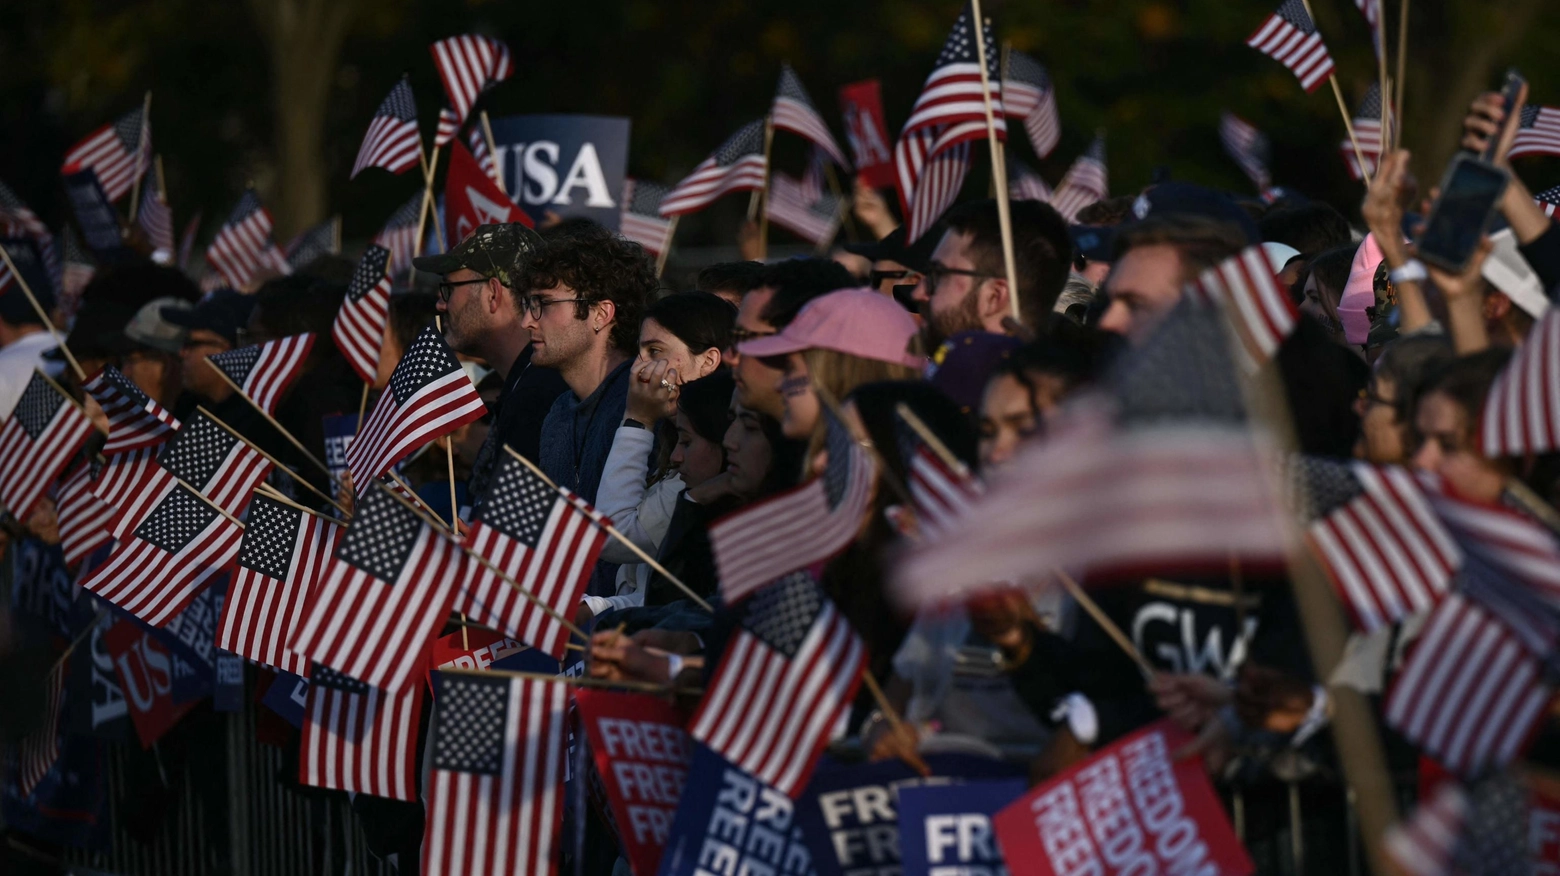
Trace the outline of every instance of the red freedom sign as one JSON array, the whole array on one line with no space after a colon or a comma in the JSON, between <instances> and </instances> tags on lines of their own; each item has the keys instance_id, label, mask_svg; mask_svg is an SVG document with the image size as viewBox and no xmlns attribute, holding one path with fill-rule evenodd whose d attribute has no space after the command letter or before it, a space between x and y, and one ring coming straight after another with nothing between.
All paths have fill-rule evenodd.
<instances>
[{"instance_id":1,"label":"red freedom sign","mask_svg":"<svg viewBox=\"0 0 1560 876\"><path fill-rule=\"evenodd\" d=\"M576 704L634 876L652 876L656 873L682 793L691 756L691 744L683 728L683 718L673 706L663 700L647 695L584 689L575 691Z\"/></svg>"},{"instance_id":2,"label":"red freedom sign","mask_svg":"<svg viewBox=\"0 0 1560 876\"><path fill-rule=\"evenodd\" d=\"M882 104L879 80L872 79L843 86L839 94L847 137L853 152L853 159L859 179L875 188L895 187L895 175L892 154L892 142L888 136Z\"/></svg>"},{"instance_id":3,"label":"red freedom sign","mask_svg":"<svg viewBox=\"0 0 1560 876\"><path fill-rule=\"evenodd\" d=\"M1164 720L1117 742L1026 795L997 814L993 821L1010 873L1040 876L1111 876L1115 874L1164 872L1247 876L1255 869L1228 822L1199 759L1174 762L1170 754L1191 737Z\"/></svg>"}]
</instances>

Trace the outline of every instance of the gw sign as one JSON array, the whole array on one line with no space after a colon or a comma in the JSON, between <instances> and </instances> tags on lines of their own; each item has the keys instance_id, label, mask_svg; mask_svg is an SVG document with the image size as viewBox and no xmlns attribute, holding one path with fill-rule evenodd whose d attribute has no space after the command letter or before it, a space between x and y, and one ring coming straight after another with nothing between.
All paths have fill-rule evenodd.
<instances>
[{"instance_id":1,"label":"gw sign","mask_svg":"<svg viewBox=\"0 0 1560 876\"><path fill-rule=\"evenodd\" d=\"M630 122L628 118L560 114L513 116L491 120L497 162L507 194L538 224L549 211L563 217L585 216L612 230L618 230L628 151Z\"/></svg>"}]
</instances>

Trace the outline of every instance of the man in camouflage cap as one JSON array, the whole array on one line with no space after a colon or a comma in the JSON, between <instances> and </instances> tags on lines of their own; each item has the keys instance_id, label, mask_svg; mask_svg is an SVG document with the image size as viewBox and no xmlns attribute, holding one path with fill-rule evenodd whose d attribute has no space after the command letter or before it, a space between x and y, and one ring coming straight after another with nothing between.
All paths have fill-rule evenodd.
<instances>
[{"instance_id":1,"label":"man in camouflage cap","mask_svg":"<svg viewBox=\"0 0 1560 876\"><path fill-rule=\"evenodd\" d=\"M516 223L483 225L445 254L418 257L412 261L418 270L444 275L438 286L438 305L446 340L456 352L485 361L503 379L503 391L493 406L491 430L475 462L469 488L469 500L475 502L485 492L501 445L507 444L530 459L537 456L543 420L553 401L567 387L555 370L531 365L530 332L521 326L522 314L510 280L517 265L542 245L535 231Z\"/></svg>"}]
</instances>

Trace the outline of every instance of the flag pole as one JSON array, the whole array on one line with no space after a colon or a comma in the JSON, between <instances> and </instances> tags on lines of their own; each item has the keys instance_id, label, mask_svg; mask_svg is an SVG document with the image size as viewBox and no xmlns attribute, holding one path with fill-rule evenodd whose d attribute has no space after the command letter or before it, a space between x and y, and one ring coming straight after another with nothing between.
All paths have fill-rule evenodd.
<instances>
[{"instance_id":1,"label":"flag pole","mask_svg":"<svg viewBox=\"0 0 1560 876\"><path fill-rule=\"evenodd\" d=\"M879 711L896 734L907 728L897 709L893 707L868 665L862 668L863 683L867 688L875 701ZM900 758L924 777L931 775L931 770L917 752L911 751Z\"/></svg>"},{"instance_id":2,"label":"flag pole","mask_svg":"<svg viewBox=\"0 0 1560 876\"><path fill-rule=\"evenodd\" d=\"M278 468L284 470L289 470L280 461L213 414L203 406L197 406L197 412L204 414L210 420L258 453ZM293 475L294 480L336 508L344 514L350 517L351 513L334 499L301 477ZM326 474L330 475L327 468Z\"/></svg>"},{"instance_id":3,"label":"flag pole","mask_svg":"<svg viewBox=\"0 0 1560 876\"><path fill-rule=\"evenodd\" d=\"M670 220L660 250L657 255L656 266L656 275L658 279L662 276L666 264L668 260L673 238L681 215L673 215Z\"/></svg>"},{"instance_id":4,"label":"flag pole","mask_svg":"<svg viewBox=\"0 0 1560 876\"><path fill-rule=\"evenodd\" d=\"M1383 0L1379 6L1378 23L1376 29L1376 47L1378 58L1378 74L1381 100L1380 113L1380 121L1382 134L1381 155L1386 155L1391 150L1393 141L1391 135L1393 130L1390 125L1392 84L1388 76L1388 60L1386 55L1385 26L1385 4Z\"/></svg>"},{"instance_id":5,"label":"flag pole","mask_svg":"<svg viewBox=\"0 0 1560 876\"><path fill-rule=\"evenodd\" d=\"M444 438L447 458L447 470L449 482L449 492L451 503L451 529L458 535L460 531L460 520L458 514L458 503L456 493L456 487L454 467L454 453L452 436L447 434ZM462 622L464 626L464 616Z\"/></svg>"},{"instance_id":6,"label":"flag pole","mask_svg":"<svg viewBox=\"0 0 1560 876\"><path fill-rule=\"evenodd\" d=\"M1400 144L1402 123L1407 41L1407 29L1410 0L1401 0L1398 39L1398 47L1396 60L1395 97L1393 103L1394 119L1393 144Z\"/></svg>"},{"instance_id":7,"label":"flag pole","mask_svg":"<svg viewBox=\"0 0 1560 876\"><path fill-rule=\"evenodd\" d=\"M168 201L165 174L163 165L162 156L159 154L154 157L154 164L157 176L158 195L162 202L166 205Z\"/></svg>"},{"instance_id":8,"label":"flag pole","mask_svg":"<svg viewBox=\"0 0 1560 876\"><path fill-rule=\"evenodd\" d=\"M133 224L137 216L141 181L147 168L139 168L140 172L137 173L133 181L128 216L128 222ZM138 156L148 148L147 138L145 134L149 129L149 115L152 93L149 89L145 94L143 102L142 129L141 141L137 145Z\"/></svg>"},{"instance_id":9,"label":"flag pole","mask_svg":"<svg viewBox=\"0 0 1560 876\"><path fill-rule=\"evenodd\" d=\"M64 355L80 382L85 383L87 378L80 364L73 355L59 332L39 302L25 279L16 267L4 245L0 245L0 258L27 298L32 307Z\"/></svg>"},{"instance_id":10,"label":"flag pole","mask_svg":"<svg viewBox=\"0 0 1560 876\"><path fill-rule=\"evenodd\" d=\"M413 254L414 258L421 255L421 249L423 242L428 212L431 204L435 173L440 149L440 145L435 145L432 150L431 161L420 152L419 156L425 179L425 184L417 232L413 247ZM442 232L440 238L442 246Z\"/></svg>"},{"instance_id":11,"label":"flag pole","mask_svg":"<svg viewBox=\"0 0 1560 876\"><path fill-rule=\"evenodd\" d=\"M771 160L774 129L772 115L766 118L764 146L764 174L762 187L757 194L762 203L758 218L758 255L760 261L767 260L768 209L771 174Z\"/></svg>"},{"instance_id":12,"label":"flag pole","mask_svg":"<svg viewBox=\"0 0 1560 876\"><path fill-rule=\"evenodd\" d=\"M831 193L837 200L842 223L849 241L855 241L860 239L860 233L856 226L852 216L849 202L843 191L832 161L825 163L825 178L829 186Z\"/></svg>"},{"instance_id":13,"label":"flag pole","mask_svg":"<svg viewBox=\"0 0 1560 876\"><path fill-rule=\"evenodd\" d=\"M486 143L489 149L491 169L491 175L501 191L506 191L503 178L503 172L499 162L499 158L496 147L496 143L490 126L488 114L485 109L479 112L479 119Z\"/></svg>"},{"instance_id":14,"label":"flag pole","mask_svg":"<svg viewBox=\"0 0 1560 876\"><path fill-rule=\"evenodd\" d=\"M1018 287L1007 181L1001 146L997 134L991 87L987 65L987 47L985 41L985 22L981 13L980 0L970 0L980 76L984 109L997 205L1010 316L1017 322L1022 323L1018 294Z\"/></svg>"},{"instance_id":15,"label":"flag pole","mask_svg":"<svg viewBox=\"0 0 1560 876\"><path fill-rule=\"evenodd\" d=\"M303 445L301 441L282 425L247 394L207 357L203 361L207 362L210 368L238 395L251 405L257 412L310 461L334 484L337 480L328 467Z\"/></svg>"},{"instance_id":16,"label":"flag pole","mask_svg":"<svg viewBox=\"0 0 1560 876\"><path fill-rule=\"evenodd\" d=\"M364 381L363 390L361 396L359 414L354 432L354 437L361 434L364 419L366 412L366 407L372 384L370 381Z\"/></svg>"},{"instance_id":17,"label":"flag pole","mask_svg":"<svg viewBox=\"0 0 1560 876\"><path fill-rule=\"evenodd\" d=\"M1156 673L1154 669L1120 628L1078 584L1075 580L1059 567L1052 570L1073 601L1078 603L1113 641L1136 664L1146 681L1152 679Z\"/></svg>"},{"instance_id":18,"label":"flag pole","mask_svg":"<svg viewBox=\"0 0 1560 876\"><path fill-rule=\"evenodd\" d=\"M1329 82L1333 92L1357 161L1360 167L1362 179L1366 186L1370 186L1370 176L1367 170L1364 157L1343 96L1341 87L1337 80L1336 73L1329 73ZM1302 0L1307 15L1311 22L1312 27L1319 33L1319 26L1309 0Z\"/></svg>"}]
</instances>

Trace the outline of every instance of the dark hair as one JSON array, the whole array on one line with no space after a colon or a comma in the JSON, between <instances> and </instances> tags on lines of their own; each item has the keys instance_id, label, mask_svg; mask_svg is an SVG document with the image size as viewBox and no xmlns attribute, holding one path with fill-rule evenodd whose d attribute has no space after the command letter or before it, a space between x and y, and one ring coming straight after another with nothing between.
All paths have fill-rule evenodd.
<instances>
[{"instance_id":1,"label":"dark hair","mask_svg":"<svg viewBox=\"0 0 1560 876\"><path fill-rule=\"evenodd\" d=\"M1347 220L1338 210L1323 202L1311 202L1303 205L1270 210L1257 222L1262 241L1283 243L1292 247L1307 256L1313 256L1333 247L1349 243L1352 237Z\"/></svg>"},{"instance_id":2,"label":"dark hair","mask_svg":"<svg viewBox=\"0 0 1560 876\"><path fill-rule=\"evenodd\" d=\"M1177 249L1181 264L1180 283L1191 282L1202 272L1239 253L1247 244L1246 236L1237 225L1194 215L1178 214L1164 217L1152 217L1120 229L1115 238L1113 260L1118 261L1133 248L1152 245L1167 245Z\"/></svg>"},{"instance_id":3,"label":"dark hair","mask_svg":"<svg viewBox=\"0 0 1560 876\"><path fill-rule=\"evenodd\" d=\"M579 223L563 233L553 229L536 252L517 266L513 293L521 298L538 291L565 285L586 302L575 304L576 318L582 320L588 316L591 303L607 300L616 306L610 339L613 346L628 355L636 353L641 318L657 287L653 262L640 245L622 238L594 223Z\"/></svg>"},{"instance_id":4,"label":"dark hair","mask_svg":"<svg viewBox=\"0 0 1560 876\"><path fill-rule=\"evenodd\" d=\"M432 322L437 310L437 297L433 292L409 291L404 293L392 295L389 300L389 328L401 348L408 348L422 331Z\"/></svg>"},{"instance_id":5,"label":"dark hair","mask_svg":"<svg viewBox=\"0 0 1560 876\"><path fill-rule=\"evenodd\" d=\"M1132 196L1118 196L1097 201L1082 208L1075 215L1075 222L1080 225L1103 226L1116 226L1133 217L1133 208L1136 198Z\"/></svg>"},{"instance_id":6,"label":"dark hair","mask_svg":"<svg viewBox=\"0 0 1560 876\"><path fill-rule=\"evenodd\" d=\"M296 271L295 274L306 275L320 281L345 286L351 282L356 269L356 262L335 253L325 253L318 256Z\"/></svg>"},{"instance_id":7,"label":"dark hair","mask_svg":"<svg viewBox=\"0 0 1560 876\"><path fill-rule=\"evenodd\" d=\"M1446 395L1466 412L1470 430L1477 430L1479 415L1493 382L1511 358L1511 349L1495 348L1455 358L1426 375L1415 391L1415 408L1430 394L1438 392Z\"/></svg>"},{"instance_id":8,"label":"dark hair","mask_svg":"<svg viewBox=\"0 0 1560 876\"><path fill-rule=\"evenodd\" d=\"M1309 279L1315 276L1322 289L1329 313L1337 322L1336 309L1348 281L1358 244L1351 244L1324 251L1308 261L1297 276L1295 284L1291 288L1291 298L1298 304L1304 300L1304 289Z\"/></svg>"},{"instance_id":9,"label":"dark hair","mask_svg":"<svg viewBox=\"0 0 1560 876\"><path fill-rule=\"evenodd\" d=\"M1067 222L1052 206L1036 201L1013 201L1010 211L1016 270L1019 286L1016 292L1023 324L1037 331L1044 328L1068 277L1072 261L1073 246ZM945 219L949 232L970 235L969 258L978 270L996 277L1006 276L999 218L995 200L987 199L962 205L950 211Z\"/></svg>"},{"instance_id":10,"label":"dark hair","mask_svg":"<svg viewBox=\"0 0 1560 876\"><path fill-rule=\"evenodd\" d=\"M896 410L898 404L903 403L918 417L952 454L973 471L977 464L977 435L971 419L946 395L925 381L882 381L858 386L847 398L853 402L877 452L893 476L902 484L908 483L908 462L901 453L899 439L901 427ZM890 495L887 502L899 501L897 497Z\"/></svg>"},{"instance_id":11,"label":"dark hair","mask_svg":"<svg viewBox=\"0 0 1560 876\"><path fill-rule=\"evenodd\" d=\"M1004 375L1013 377L1033 393L1034 389L1028 375L1037 373L1050 374L1061 378L1071 387L1090 381L1098 375L1108 353L1117 339L1115 335L1068 321L1056 321L1048 332L1019 348L998 364L991 376Z\"/></svg>"},{"instance_id":12,"label":"dark hair","mask_svg":"<svg viewBox=\"0 0 1560 876\"><path fill-rule=\"evenodd\" d=\"M796 486L804 477L803 468L806 463L808 442L790 439L784 435L780 420L751 409L746 410L757 418L762 431L771 448L770 465L753 500L765 498Z\"/></svg>"},{"instance_id":13,"label":"dark hair","mask_svg":"<svg viewBox=\"0 0 1560 876\"><path fill-rule=\"evenodd\" d=\"M719 369L705 377L682 384L678 397L678 411L687 417L695 433L705 440L720 445L732 421L731 402L735 388L734 379L728 369Z\"/></svg>"},{"instance_id":14,"label":"dark hair","mask_svg":"<svg viewBox=\"0 0 1560 876\"><path fill-rule=\"evenodd\" d=\"M296 274L268 280L255 293L258 324L270 335L276 338L310 332L327 335L331 332L335 317L346 295L346 287L303 274Z\"/></svg>"},{"instance_id":15,"label":"dark hair","mask_svg":"<svg viewBox=\"0 0 1560 876\"><path fill-rule=\"evenodd\" d=\"M651 304L644 314L644 319L653 319L684 343L695 355L711 349L723 350L729 345L736 312L729 302L711 293L697 291L669 295Z\"/></svg>"},{"instance_id":16,"label":"dark hair","mask_svg":"<svg viewBox=\"0 0 1560 876\"><path fill-rule=\"evenodd\" d=\"M169 295L192 303L201 298L200 288L185 273L175 268L146 261L136 260L97 270L80 294L83 305L100 299L127 306L131 314L152 300Z\"/></svg>"},{"instance_id":17,"label":"dark hair","mask_svg":"<svg viewBox=\"0 0 1560 876\"><path fill-rule=\"evenodd\" d=\"M787 326L806 303L829 292L856 286L858 282L845 267L830 259L816 258L798 258L775 263L765 266L761 286L775 288L776 292L760 317L778 330Z\"/></svg>"},{"instance_id":18,"label":"dark hair","mask_svg":"<svg viewBox=\"0 0 1560 876\"><path fill-rule=\"evenodd\" d=\"M719 263L705 267L697 275L695 286L700 291L711 293L726 291L744 295L762 285L765 267L761 261L739 261L733 262Z\"/></svg>"},{"instance_id":19,"label":"dark hair","mask_svg":"<svg viewBox=\"0 0 1560 876\"><path fill-rule=\"evenodd\" d=\"M1428 375L1441 369L1455 358L1455 352L1448 338L1443 335L1415 335L1398 339L1386 345L1375 364L1375 378L1389 380L1395 385L1394 407L1398 421L1406 422L1413 404L1413 394Z\"/></svg>"},{"instance_id":20,"label":"dark hair","mask_svg":"<svg viewBox=\"0 0 1560 876\"><path fill-rule=\"evenodd\" d=\"M1293 419L1297 448L1301 453L1337 457L1349 457L1359 434L1360 422L1355 407L1359 392L1368 382L1369 368L1359 355L1336 342L1320 322L1303 313L1291 335L1280 346L1275 357Z\"/></svg>"}]
</instances>

